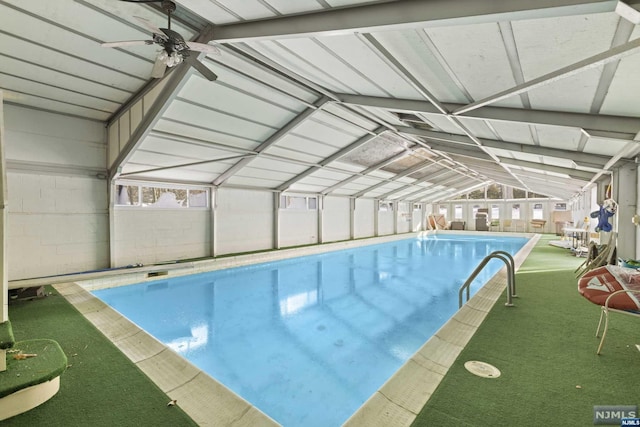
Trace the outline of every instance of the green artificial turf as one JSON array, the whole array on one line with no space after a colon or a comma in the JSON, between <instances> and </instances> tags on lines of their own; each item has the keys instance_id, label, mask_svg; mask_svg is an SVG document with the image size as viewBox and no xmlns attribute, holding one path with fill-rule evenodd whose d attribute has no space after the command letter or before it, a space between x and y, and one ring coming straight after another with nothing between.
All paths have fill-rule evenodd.
<instances>
[{"instance_id":1,"label":"green artificial turf","mask_svg":"<svg viewBox=\"0 0 640 427\"><path fill-rule=\"evenodd\" d=\"M594 337L601 309L579 295L574 271L584 259L572 257L569 251L547 245L556 236L544 236L515 276L519 298L514 300L516 307L507 308L502 304L504 296L495 305L478 331L465 348L414 422L412 426L593 426L593 405L636 405L640 403L640 353L634 345L640 342L640 319L612 313L606 341L601 356L595 355L599 339ZM470 374L463 366L469 360L483 361L496 366L501 372L500 378L486 379Z\"/></svg>"},{"instance_id":2,"label":"green artificial turf","mask_svg":"<svg viewBox=\"0 0 640 427\"><path fill-rule=\"evenodd\" d=\"M1 323L0 324L0 349L7 349L12 347L15 341L10 321L6 321Z\"/></svg>"},{"instance_id":3,"label":"green artificial turf","mask_svg":"<svg viewBox=\"0 0 640 427\"><path fill-rule=\"evenodd\" d=\"M20 341L6 354L6 370L0 373L0 399L27 387L45 383L63 374L68 363L65 354L57 342L49 339L35 339L24 341ZM30 355L21 360L18 355Z\"/></svg>"},{"instance_id":4,"label":"green artificial turf","mask_svg":"<svg viewBox=\"0 0 640 427\"><path fill-rule=\"evenodd\" d=\"M49 296L31 301L12 302L9 307L9 315L16 340L24 340L42 338L53 339L59 343L68 359L68 366L60 379L60 390L53 398L30 411L0 422L3 427L26 426L32 427L43 426L188 426L197 425L177 406L166 406L170 399L71 305L50 287L46 289Z\"/></svg>"}]
</instances>

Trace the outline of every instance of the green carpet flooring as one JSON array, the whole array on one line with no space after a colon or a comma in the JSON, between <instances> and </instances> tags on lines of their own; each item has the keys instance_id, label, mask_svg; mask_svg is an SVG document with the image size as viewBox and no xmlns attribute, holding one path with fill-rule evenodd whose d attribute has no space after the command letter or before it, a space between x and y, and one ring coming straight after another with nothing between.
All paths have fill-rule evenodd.
<instances>
[{"instance_id":1,"label":"green carpet flooring","mask_svg":"<svg viewBox=\"0 0 640 427\"><path fill-rule=\"evenodd\" d=\"M73 307L49 286L46 293L52 292L50 296L30 301L12 302L9 307L9 315L16 340L48 338L58 342L67 356L69 368L61 375L60 391L50 400L30 411L0 422L3 427L26 426L32 427L47 426L63 426L67 427L84 426L192 426L197 425L177 406L168 407L169 398Z\"/></svg>"},{"instance_id":2,"label":"green carpet flooring","mask_svg":"<svg viewBox=\"0 0 640 427\"><path fill-rule=\"evenodd\" d=\"M555 236L544 235L515 276L519 298L514 300L516 307L508 308L503 306L504 297L495 305L483 324L460 355L414 423L414 427L435 426L593 426L593 405L640 405L640 353L634 345L640 342L640 319L612 313L607 337L601 356L595 354L599 340L594 337L601 309L578 294L574 270L584 259L572 257L569 251L548 245ZM469 360L483 361L496 366L501 372L500 378L486 379L470 374L463 366Z\"/></svg>"}]
</instances>

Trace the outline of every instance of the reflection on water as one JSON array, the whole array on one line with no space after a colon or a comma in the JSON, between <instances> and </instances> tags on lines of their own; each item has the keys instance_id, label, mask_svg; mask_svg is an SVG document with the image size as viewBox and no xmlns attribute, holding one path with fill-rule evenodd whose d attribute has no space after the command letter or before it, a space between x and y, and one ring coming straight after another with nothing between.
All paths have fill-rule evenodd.
<instances>
[{"instance_id":1,"label":"reflection on water","mask_svg":"<svg viewBox=\"0 0 640 427\"><path fill-rule=\"evenodd\" d=\"M148 332L285 426L339 426L457 311L458 289L484 257L495 250L506 250L514 255L524 244L526 239L447 236L422 240L412 239L348 250L99 291L94 293ZM473 293L504 265L498 260L492 260L470 288Z\"/></svg>"}]
</instances>

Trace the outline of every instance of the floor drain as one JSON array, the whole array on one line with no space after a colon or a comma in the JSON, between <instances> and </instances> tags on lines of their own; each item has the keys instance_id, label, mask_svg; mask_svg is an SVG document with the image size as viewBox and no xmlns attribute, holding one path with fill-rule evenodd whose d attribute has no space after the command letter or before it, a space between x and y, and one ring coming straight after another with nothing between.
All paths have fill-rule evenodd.
<instances>
[{"instance_id":1,"label":"floor drain","mask_svg":"<svg viewBox=\"0 0 640 427\"><path fill-rule=\"evenodd\" d=\"M487 363L478 361L467 361L464 366L470 372L478 376L485 378L496 378L500 376L502 372L495 367Z\"/></svg>"}]
</instances>

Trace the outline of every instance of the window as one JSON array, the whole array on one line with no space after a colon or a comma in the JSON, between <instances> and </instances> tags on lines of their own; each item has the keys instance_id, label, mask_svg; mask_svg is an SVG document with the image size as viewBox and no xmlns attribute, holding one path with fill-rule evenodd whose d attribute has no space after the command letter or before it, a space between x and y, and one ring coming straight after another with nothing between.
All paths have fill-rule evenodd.
<instances>
[{"instance_id":1,"label":"window","mask_svg":"<svg viewBox=\"0 0 640 427\"><path fill-rule=\"evenodd\" d=\"M317 210L317 198L315 197L308 197L307 200L307 205L309 210Z\"/></svg>"},{"instance_id":2,"label":"window","mask_svg":"<svg viewBox=\"0 0 640 427\"><path fill-rule=\"evenodd\" d=\"M151 186L147 184L116 184L115 206L133 206L149 208L207 208L209 205L209 190L203 187L165 186L157 185Z\"/></svg>"},{"instance_id":3,"label":"window","mask_svg":"<svg viewBox=\"0 0 640 427\"><path fill-rule=\"evenodd\" d=\"M475 218L477 217L478 210L480 209L480 205L473 205L472 210L472 217Z\"/></svg>"},{"instance_id":4,"label":"window","mask_svg":"<svg viewBox=\"0 0 640 427\"><path fill-rule=\"evenodd\" d=\"M420 204L414 204L413 206L413 210L416 211L421 211L422 209L422 205Z\"/></svg>"},{"instance_id":5,"label":"window","mask_svg":"<svg viewBox=\"0 0 640 427\"><path fill-rule=\"evenodd\" d=\"M525 190L522 190L517 188L513 188L513 198L516 199L525 199L527 194Z\"/></svg>"},{"instance_id":6,"label":"window","mask_svg":"<svg viewBox=\"0 0 640 427\"><path fill-rule=\"evenodd\" d=\"M384 201L380 201L379 204L379 211L384 212L392 212L393 210L393 204L392 202Z\"/></svg>"},{"instance_id":7,"label":"window","mask_svg":"<svg viewBox=\"0 0 640 427\"><path fill-rule=\"evenodd\" d=\"M116 185L116 196L115 205L126 205L130 206L135 205L140 206L139 190L139 186L134 186Z\"/></svg>"},{"instance_id":8,"label":"window","mask_svg":"<svg viewBox=\"0 0 640 427\"><path fill-rule=\"evenodd\" d=\"M458 220L462 220L463 218L463 209L462 205L455 205L454 208L454 219Z\"/></svg>"},{"instance_id":9,"label":"window","mask_svg":"<svg viewBox=\"0 0 640 427\"><path fill-rule=\"evenodd\" d=\"M530 192L528 194L528 198L547 198L549 197L542 194Z\"/></svg>"},{"instance_id":10,"label":"window","mask_svg":"<svg viewBox=\"0 0 640 427\"><path fill-rule=\"evenodd\" d=\"M447 215L447 212L448 210L446 206L439 206L439 214L446 216L445 217L446 219Z\"/></svg>"},{"instance_id":11,"label":"window","mask_svg":"<svg viewBox=\"0 0 640 427\"><path fill-rule=\"evenodd\" d=\"M286 209L309 210L317 210L317 197L313 196L291 195L280 195L280 209Z\"/></svg>"},{"instance_id":12,"label":"window","mask_svg":"<svg viewBox=\"0 0 640 427\"><path fill-rule=\"evenodd\" d=\"M567 203L555 203L554 208L554 210L559 211L563 211L567 210Z\"/></svg>"},{"instance_id":13,"label":"window","mask_svg":"<svg viewBox=\"0 0 640 427\"><path fill-rule=\"evenodd\" d=\"M487 187L486 195L487 193L487 199L502 199L503 197L503 186L499 184L492 184Z\"/></svg>"},{"instance_id":14,"label":"window","mask_svg":"<svg viewBox=\"0 0 640 427\"><path fill-rule=\"evenodd\" d=\"M499 219L500 217L500 212L499 205L497 204L492 204L491 207L491 219Z\"/></svg>"},{"instance_id":15,"label":"window","mask_svg":"<svg viewBox=\"0 0 640 427\"><path fill-rule=\"evenodd\" d=\"M540 219L540 220L544 219L543 204L541 203L536 203L533 205L532 218L533 219Z\"/></svg>"},{"instance_id":16,"label":"window","mask_svg":"<svg viewBox=\"0 0 640 427\"><path fill-rule=\"evenodd\" d=\"M468 194L469 199L485 199L485 189L483 188L476 190Z\"/></svg>"},{"instance_id":17,"label":"window","mask_svg":"<svg viewBox=\"0 0 640 427\"><path fill-rule=\"evenodd\" d=\"M520 204L513 204L512 207L512 211L511 218L514 219L520 219Z\"/></svg>"},{"instance_id":18,"label":"window","mask_svg":"<svg viewBox=\"0 0 640 427\"><path fill-rule=\"evenodd\" d=\"M208 207L208 192L204 190L188 190L188 202L190 207Z\"/></svg>"}]
</instances>

